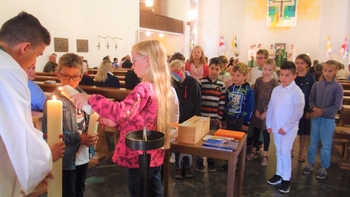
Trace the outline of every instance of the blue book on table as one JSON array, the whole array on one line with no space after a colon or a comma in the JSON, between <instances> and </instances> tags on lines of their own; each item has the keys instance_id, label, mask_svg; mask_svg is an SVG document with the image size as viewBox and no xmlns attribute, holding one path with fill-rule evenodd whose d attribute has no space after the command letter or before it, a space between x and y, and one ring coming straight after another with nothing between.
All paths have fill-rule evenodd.
<instances>
[{"instance_id":1,"label":"blue book on table","mask_svg":"<svg viewBox=\"0 0 350 197\"><path fill-rule=\"evenodd\" d=\"M218 149L216 150L231 151L236 150L240 142L231 140L223 139L207 139L202 145L203 148Z\"/></svg>"}]
</instances>

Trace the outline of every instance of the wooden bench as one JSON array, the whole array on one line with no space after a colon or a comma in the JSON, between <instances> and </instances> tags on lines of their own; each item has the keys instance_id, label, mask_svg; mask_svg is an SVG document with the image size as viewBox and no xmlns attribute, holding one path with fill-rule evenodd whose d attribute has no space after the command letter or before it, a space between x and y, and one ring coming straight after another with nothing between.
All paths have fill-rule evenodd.
<instances>
[{"instance_id":1,"label":"wooden bench","mask_svg":"<svg viewBox=\"0 0 350 197\"><path fill-rule=\"evenodd\" d=\"M339 118L339 126L344 127L345 124L350 124L350 105L343 105L341 111L340 109Z\"/></svg>"},{"instance_id":2,"label":"wooden bench","mask_svg":"<svg viewBox=\"0 0 350 197\"><path fill-rule=\"evenodd\" d=\"M129 70L131 69L119 68L121 69L115 69L112 71L115 76L125 76L125 73ZM89 74L96 74L98 69L90 68L88 70Z\"/></svg>"},{"instance_id":3,"label":"wooden bench","mask_svg":"<svg viewBox=\"0 0 350 197\"><path fill-rule=\"evenodd\" d=\"M344 90L350 90L350 83L346 82L347 83L344 82L339 83L342 85Z\"/></svg>"},{"instance_id":4,"label":"wooden bench","mask_svg":"<svg viewBox=\"0 0 350 197\"><path fill-rule=\"evenodd\" d=\"M344 96L350 96L350 90L343 90Z\"/></svg>"},{"instance_id":5,"label":"wooden bench","mask_svg":"<svg viewBox=\"0 0 350 197\"><path fill-rule=\"evenodd\" d=\"M32 118L33 124L35 128L41 131L42 129L42 120L43 114L42 112L32 111L31 114L32 114Z\"/></svg>"},{"instance_id":6,"label":"wooden bench","mask_svg":"<svg viewBox=\"0 0 350 197\"><path fill-rule=\"evenodd\" d=\"M341 169L350 170L350 157L349 159L350 153L349 145L350 143L350 128L348 127L336 127L334 133L333 138L335 143L342 143L342 151L341 149L342 158L338 163Z\"/></svg>"},{"instance_id":7,"label":"wooden bench","mask_svg":"<svg viewBox=\"0 0 350 197\"><path fill-rule=\"evenodd\" d=\"M100 94L107 98L112 98L116 100L117 101L121 101L125 99L125 98L131 91L124 88L112 88L102 87L90 86L82 85L78 87L82 88L87 94ZM60 85L60 83L52 84L46 84L42 82L35 81L35 83L39 85L44 92L53 92L56 88L56 87Z\"/></svg>"},{"instance_id":8,"label":"wooden bench","mask_svg":"<svg viewBox=\"0 0 350 197\"><path fill-rule=\"evenodd\" d=\"M36 72L36 75L41 76L57 76L56 73L44 72Z\"/></svg>"},{"instance_id":9,"label":"wooden bench","mask_svg":"<svg viewBox=\"0 0 350 197\"><path fill-rule=\"evenodd\" d=\"M60 81L57 76L42 76L38 75L40 76L37 75L34 80L35 81L45 81L49 80L53 81L60 82Z\"/></svg>"}]
</instances>

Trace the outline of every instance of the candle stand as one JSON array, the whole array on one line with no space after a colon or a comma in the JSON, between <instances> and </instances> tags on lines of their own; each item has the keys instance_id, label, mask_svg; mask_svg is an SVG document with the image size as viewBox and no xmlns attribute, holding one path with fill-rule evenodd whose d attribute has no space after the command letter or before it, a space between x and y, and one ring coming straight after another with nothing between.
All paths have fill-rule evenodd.
<instances>
[{"instance_id":1,"label":"candle stand","mask_svg":"<svg viewBox=\"0 0 350 197\"><path fill-rule=\"evenodd\" d=\"M135 150L142 150L144 154L140 154L138 157L139 164L140 170L139 169L140 177L140 187L141 197L148 197L150 196L149 187L149 178L150 158L150 154L145 153L147 150L151 150L158 149L164 146L164 141L165 137L164 133L158 131L148 130L146 131L147 137L147 142L145 139L144 141L143 130L140 130L136 131L130 132L125 135L126 145L129 148Z\"/></svg>"}]
</instances>

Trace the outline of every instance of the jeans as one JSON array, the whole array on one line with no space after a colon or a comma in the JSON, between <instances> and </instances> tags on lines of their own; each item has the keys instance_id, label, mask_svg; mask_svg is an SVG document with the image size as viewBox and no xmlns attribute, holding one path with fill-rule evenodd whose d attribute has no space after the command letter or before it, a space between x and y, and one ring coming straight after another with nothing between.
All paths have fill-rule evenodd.
<instances>
[{"instance_id":1,"label":"jeans","mask_svg":"<svg viewBox=\"0 0 350 197\"><path fill-rule=\"evenodd\" d=\"M161 166L157 167L154 167L150 168L149 173L149 192L150 190L149 196L156 197L162 197L163 195L161 179ZM140 186L140 181L139 168L128 168L127 171L128 185L129 193L131 197L138 197L141 195Z\"/></svg>"},{"instance_id":2,"label":"jeans","mask_svg":"<svg viewBox=\"0 0 350 197\"><path fill-rule=\"evenodd\" d=\"M63 191L62 195L65 197L82 197L84 196L85 186L86 176L87 178L88 163L85 164L77 166L75 170L63 170L62 183L62 187Z\"/></svg>"},{"instance_id":3,"label":"jeans","mask_svg":"<svg viewBox=\"0 0 350 197\"><path fill-rule=\"evenodd\" d=\"M310 145L308 149L308 161L310 164L314 164L315 159L319 142L320 142L320 140L322 145L320 154L321 156L321 164L322 168L326 168L327 169L330 165L331 154L332 142L335 125L335 120L321 117L317 117L317 118L312 119L311 129L310 140Z\"/></svg>"}]
</instances>

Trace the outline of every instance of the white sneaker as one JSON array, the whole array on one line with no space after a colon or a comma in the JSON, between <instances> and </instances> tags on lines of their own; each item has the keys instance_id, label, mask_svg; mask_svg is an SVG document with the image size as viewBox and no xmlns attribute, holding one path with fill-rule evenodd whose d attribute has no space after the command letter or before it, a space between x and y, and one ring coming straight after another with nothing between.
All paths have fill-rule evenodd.
<instances>
[{"instance_id":1,"label":"white sneaker","mask_svg":"<svg viewBox=\"0 0 350 197\"><path fill-rule=\"evenodd\" d=\"M175 154L173 153L171 153L170 162L171 164L175 163Z\"/></svg>"}]
</instances>

